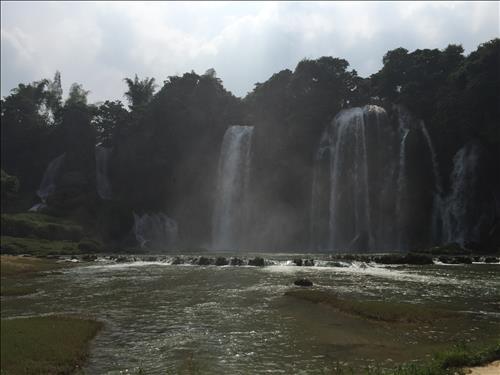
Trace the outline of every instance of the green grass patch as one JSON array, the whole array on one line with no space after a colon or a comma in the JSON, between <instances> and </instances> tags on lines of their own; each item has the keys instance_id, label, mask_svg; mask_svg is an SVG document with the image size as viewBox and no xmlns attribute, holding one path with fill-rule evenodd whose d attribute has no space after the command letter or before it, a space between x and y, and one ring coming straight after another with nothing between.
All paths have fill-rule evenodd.
<instances>
[{"instance_id":1,"label":"green grass patch","mask_svg":"<svg viewBox=\"0 0 500 375\"><path fill-rule=\"evenodd\" d=\"M43 259L32 257L23 257L7 255L2 255L0 258L0 268L2 280L6 278L34 276L40 272L58 269L66 266L53 260L51 259Z\"/></svg>"},{"instance_id":2,"label":"green grass patch","mask_svg":"<svg viewBox=\"0 0 500 375\"><path fill-rule=\"evenodd\" d=\"M84 231L82 226L70 220L53 216L46 215L39 213L18 213L14 214L1 214L1 225L2 235L17 237L32 237L50 240L65 240L78 241L83 237Z\"/></svg>"},{"instance_id":3,"label":"green grass patch","mask_svg":"<svg viewBox=\"0 0 500 375\"><path fill-rule=\"evenodd\" d=\"M359 370L355 370L351 368L345 368L338 366L333 373L339 375L463 375L467 374L467 368L486 365L492 362L500 359L500 340L495 343L487 346L472 346L461 343L454 346L446 351L435 353L432 359L422 362L416 362L401 365L393 369L368 368Z\"/></svg>"},{"instance_id":4,"label":"green grass patch","mask_svg":"<svg viewBox=\"0 0 500 375\"><path fill-rule=\"evenodd\" d=\"M361 301L341 299L332 293L324 291L312 289L298 289L285 292L285 295L314 303L322 304L336 309L342 312L351 314L372 320L395 323L429 323L441 319L457 317L457 313L450 311L418 305L403 303L372 301Z\"/></svg>"},{"instance_id":5,"label":"green grass patch","mask_svg":"<svg viewBox=\"0 0 500 375\"><path fill-rule=\"evenodd\" d=\"M89 343L102 327L102 323L93 320L70 317L54 316L7 319L1 319L1 375L20 374L69 374L81 367L87 357Z\"/></svg>"},{"instance_id":6,"label":"green grass patch","mask_svg":"<svg viewBox=\"0 0 500 375\"><path fill-rule=\"evenodd\" d=\"M28 254L40 256L63 254L69 255L74 254L80 254L82 250L79 250L77 242L65 241L53 241L45 239L40 239L5 236L1 236L0 241L3 254L11 254L15 255L24 254Z\"/></svg>"},{"instance_id":7,"label":"green grass patch","mask_svg":"<svg viewBox=\"0 0 500 375\"><path fill-rule=\"evenodd\" d=\"M484 348L477 349L462 343L455 346L447 351L437 354L435 360L441 368L475 367L484 365L500 359L500 339L494 344Z\"/></svg>"}]
</instances>

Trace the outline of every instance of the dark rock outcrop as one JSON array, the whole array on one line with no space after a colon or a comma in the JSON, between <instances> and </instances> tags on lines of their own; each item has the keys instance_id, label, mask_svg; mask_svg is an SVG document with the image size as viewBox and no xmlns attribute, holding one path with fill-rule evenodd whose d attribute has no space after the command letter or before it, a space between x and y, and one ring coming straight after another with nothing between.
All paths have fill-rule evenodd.
<instances>
[{"instance_id":1,"label":"dark rock outcrop","mask_svg":"<svg viewBox=\"0 0 500 375\"><path fill-rule=\"evenodd\" d=\"M293 258L293 263L297 266L302 266L303 262L302 259L298 258L294 259Z\"/></svg>"},{"instance_id":2,"label":"dark rock outcrop","mask_svg":"<svg viewBox=\"0 0 500 375\"><path fill-rule=\"evenodd\" d=\"M244 263L242 259L235 257L234 257L230 259L230 265L235 266L240 266L244 264L242 263Z\"/></svg>"},{"instance_id":3,"label":"dark rock outcrop","mask_svg":"<svg viewBox=\"0 0 500 375\"><path fill-rule=\"evenodd\" d=\"M301 278L294 281L294 285L305 287L308 287L313 286L313 282L305 278Z\"/></svg>"},{"instance_id":4,"label":"dark rock outcrop","mask_svg":"<svg viewBox=\"0 0 500 375\"><path fill-rule=\"evenodd\" d=\"M255 257L254 259L249 259L248 264L248 265L253 266L263 267L265 264L265 262L263 258L259 257Z\"/></svg>"},{"instance_id":5,"label":"dark rock outcrop","mask_svg":"<svg viewBox=\"0 0 500 375\"><path fill-rule=\"evenodd\" d=\"M228 260L224 257L217 257L215 261L215 265L218 266L222 266L227 265L229 264Z\"/></svg>"}]
</instances>

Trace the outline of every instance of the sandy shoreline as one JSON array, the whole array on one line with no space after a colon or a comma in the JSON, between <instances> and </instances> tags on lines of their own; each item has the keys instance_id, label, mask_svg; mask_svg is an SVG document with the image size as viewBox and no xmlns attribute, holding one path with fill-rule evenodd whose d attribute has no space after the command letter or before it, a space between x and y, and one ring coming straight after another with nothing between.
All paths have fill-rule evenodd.
<instances>
[{"instance_id":1,"label":"sandy shoreline","mask_svg":"<svg viewBox=\"0 0 500 375\"><path fill-rule=\"evenodd\" d=\"M469 368L466 371L467 374L472 375L496 375L500 374L500 360L497 360L485 366Z\"/></svg>"}]
</instances>

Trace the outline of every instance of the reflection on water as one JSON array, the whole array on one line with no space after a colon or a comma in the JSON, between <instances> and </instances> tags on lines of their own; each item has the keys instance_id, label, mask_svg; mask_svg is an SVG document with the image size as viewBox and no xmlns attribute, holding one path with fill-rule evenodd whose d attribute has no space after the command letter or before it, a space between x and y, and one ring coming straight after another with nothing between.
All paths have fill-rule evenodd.
<instances>
[{"instance_id":1,"label":"reflection on water","mask_svg":"<svg viewBox=\"0 0 500 375\"><path fill-rule=\"evenodd\" d=\"M139 262L119 264L96 262L30 281L40 292L27 297L2 299L2 317L50 313L73 313L94 316L106 322L105 328L94 341L85 372L91 374L117 374L136 371L140 368L149 374L180 373L238 374L259 373L329 373L337 366L365 367L371 364L390 366L398 362L424 358L435 350L458 341L486 341L500 336L500 265L430 266L377 266L358 263L347 264L343 267L332 267L325 261L316 261L315 267L298 267L286 260L291 257L275 257L266 267L207 266L171 265L167 262ZM306 277L312 280L317 288L329 289L345 298L397 301L438 306L462 312L463 319L424 325L391 324L367 321L341 313L329 308L283 296L297 277Z\"/></svg>"}]
</instances>

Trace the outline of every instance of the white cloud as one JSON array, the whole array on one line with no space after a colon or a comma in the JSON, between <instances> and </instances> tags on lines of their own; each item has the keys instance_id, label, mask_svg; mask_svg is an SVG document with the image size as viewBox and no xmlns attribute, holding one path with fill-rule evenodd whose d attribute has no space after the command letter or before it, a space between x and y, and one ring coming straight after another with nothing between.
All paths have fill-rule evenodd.
<instances>
[{"instance_id":1,"label":"white cloud","mask_svg":"<svg viewBox=\"0 0 500 375\"><path fill-rule=\"evenodd\" d=\"M122 99L125 88L122 78L134 75L156 77L160 83L168 76L194 70L200 73L211 67L215 68L227 88L239 95L243 95L252 89L255 82L266 80L272 74L284 68L293 68L300 59L331 55L347 59L361 75L369 75L380 68L383 54L389 50L401 46L411 50L418 48L443 48L449 43L462 43L467 52L476 48L478 44L499 36L499 2L416 2L412 3L374 2L296 2L288 3L249 2L183 3L147 2L48 3L2 2L1 40L2 44L2 95L21 82L26 82L52 76L57 68L61 71L65 89L74 81L82 83L86 89L91 90L90 100Z\"/></svg>"}]
</instances>

